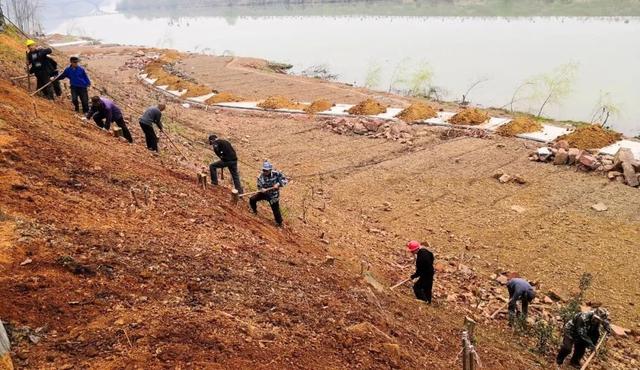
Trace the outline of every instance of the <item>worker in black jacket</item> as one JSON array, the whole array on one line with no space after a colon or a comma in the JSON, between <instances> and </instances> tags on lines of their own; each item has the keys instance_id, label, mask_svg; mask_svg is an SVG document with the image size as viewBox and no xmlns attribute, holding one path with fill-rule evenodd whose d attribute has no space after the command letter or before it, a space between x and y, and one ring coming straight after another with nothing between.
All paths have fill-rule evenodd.
<instances>
[{"instance_id":1,"label":"worker in black jacket","mask_svg":"<svg viewBox=\"0 0 640 370\"><path fill-rule=\"evenodd\" d=\"M213 186L214 185L218 185L217 172L217 168L229 168L233 181L235 189L237 190L239 194L243 194L243 191L240 179L237 162L237 156L235 151L230 142L226 140L220 139L214 134L209 135L209 143L213 146L213 150L220 160L212 163L210 166L210 173Z\"/></svg>"},{"instance_id":2,"label":"worker in black jacket","mask_svg":"<svg viewBox=\"0 0 640 370\"><path fill-rule=\"evenodd\" d=\"M48 56L52 53L52 48L42 48L37 45L35 41L31 40L27 40L26 45L28 49L26 56L26 61L29 68L29 74L35 74L37 81L37 90L48 84L41 92L45 98L53 100L54 98L54 92L59 96L62 94L58 80L49 85L51 78L57 76L57 62ZM58 84L54 91L54 87L54 85Z\"/></svg>"},{"instance_id":3,"label":"worker in black jacket","mask_svg":"<svg viewBox=\"0 0 640 370\"><path fill-rule=\"evenodd\" d=\"M420 278L415 283L413 289L417 299L430 303L432 302L432 292L434 272L434 254L422 246L416 241L410 241L407 245L408 250L413 254L416 255L416 272L411 277L411 279Z\"/></svg>"}]
</instances>

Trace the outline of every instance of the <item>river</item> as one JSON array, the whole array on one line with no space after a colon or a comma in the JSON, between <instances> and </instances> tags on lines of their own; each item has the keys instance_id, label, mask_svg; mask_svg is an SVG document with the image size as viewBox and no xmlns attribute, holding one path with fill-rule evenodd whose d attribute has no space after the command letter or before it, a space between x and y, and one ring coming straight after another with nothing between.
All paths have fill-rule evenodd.
<instances>
[{"instance_id":1,"label":"river","mask_svg":"<svg viewBox=\"0 0 640 370\"><path fill-rule=\"evenodd\" d=\"M188 51L256 57L293 64L295 73L313 66L323 66L341 81L383 90L404 90L417 87L421 90L435 92L444 100L460 100L467 90L476 83L466 98L473 104L490 107L510 107L513 99L513 109L537 113L551 85L556 90L542 115L562 120L591 121L603 107L610 113L607 124L617 130L633 136L640 134L640 20L637 9L595 15L585 14L571 15L572 11L557 10L557 16L544 9L498 9L493 12L484 8L471 12L449 7L425 8L393 2L374 5L268 6L224 7L124 12L117 12L114 0L105 2L110 6L86 15L61 12L45 22L46 32L67 33L93 37L104 42L172 48Z\"/></svg>"}]
</instances>

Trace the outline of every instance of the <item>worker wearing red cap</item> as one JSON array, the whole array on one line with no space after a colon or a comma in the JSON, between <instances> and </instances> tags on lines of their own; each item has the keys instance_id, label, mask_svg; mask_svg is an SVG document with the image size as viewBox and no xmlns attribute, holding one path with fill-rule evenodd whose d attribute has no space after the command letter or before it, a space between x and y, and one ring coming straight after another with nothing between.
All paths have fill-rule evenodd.
<instances>
[{"instance_id":1,"label":"worker wearing red cap","mask_svg":"<svg viewBox=\"0 0 640 370\"><path fill-rule=\"evenodd\" d=\"M434 254L425 248L417 241L411 241L407 243L407 247L410 252L416 256L416 272L411 277L411 279L419 278L415 283L413 288L417 299L430 303L432 302L432 291L434 272Z\"/></svg>"}]
</instances>

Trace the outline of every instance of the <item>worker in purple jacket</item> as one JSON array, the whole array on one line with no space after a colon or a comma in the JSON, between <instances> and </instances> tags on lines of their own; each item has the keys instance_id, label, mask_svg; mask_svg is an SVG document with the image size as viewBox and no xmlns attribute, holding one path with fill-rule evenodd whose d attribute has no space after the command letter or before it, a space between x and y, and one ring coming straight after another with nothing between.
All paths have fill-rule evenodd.
<instances>
[{"instance_id":1,"label":"worker in purple jacket","mask_svg":"<svg viewBox=\"0 0 640 370\"><path fill-rule=\"evenodd\" d=\"M133 140L124 120L121 110L117 107L113 101L103 97L95 96L91 98L91 107L86 116L87 119L93 119L96 124L100 127L109 130L113 121L122 129L122 133L125 139L132 143Z\"/></svg>"}]
</instances>

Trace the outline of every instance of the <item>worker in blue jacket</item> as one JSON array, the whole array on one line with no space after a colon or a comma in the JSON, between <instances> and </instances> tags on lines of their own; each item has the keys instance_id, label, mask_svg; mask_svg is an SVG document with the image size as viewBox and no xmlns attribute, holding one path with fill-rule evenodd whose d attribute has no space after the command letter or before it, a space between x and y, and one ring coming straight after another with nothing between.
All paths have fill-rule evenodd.
<instances>
[{"instance_id":1,"label":"worker in blue jacket","mask_svg":"<svg viewBox=\"0 0 640 370\"><path fill-rule=\"evenodd\" d=\"M76 112L79 112L80 105L78 99L82 106L82 111L85 115L89 110L89 103L88 90L91 84L91 82L84 68L79 65L79 58L74 56L70 57L70 65L57 77L60 79L68 78L70 82L71 98Z\"/></svg>"}]
</instances>

